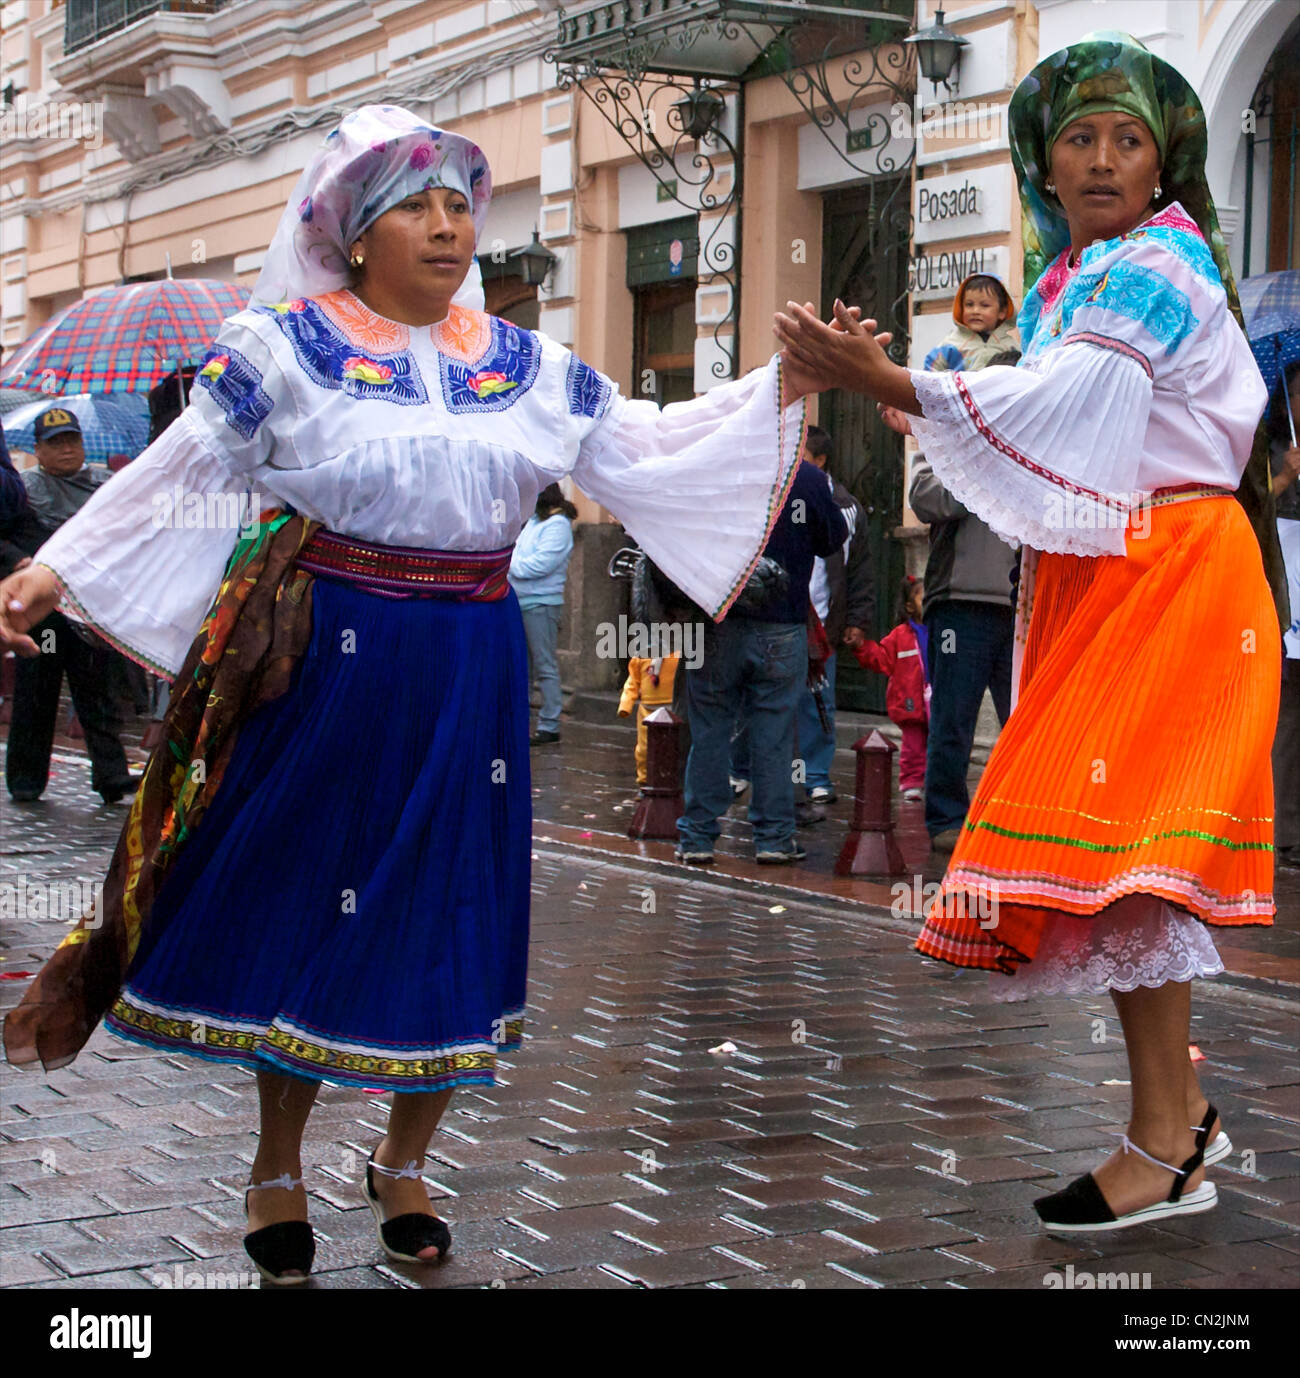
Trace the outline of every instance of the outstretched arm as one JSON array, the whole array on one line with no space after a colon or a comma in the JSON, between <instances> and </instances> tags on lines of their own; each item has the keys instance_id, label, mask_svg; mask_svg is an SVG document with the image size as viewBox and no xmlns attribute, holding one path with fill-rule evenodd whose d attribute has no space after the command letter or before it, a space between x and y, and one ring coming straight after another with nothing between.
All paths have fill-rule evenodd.
<instances>
[{"instance_id":1,"label":"outstretched arm","mask_svg":"<svg viewBox=\"0 0 1300 1378\"><path fill-rule=\"evenodd\" d=\"M855 312L836 299L832 323L821 322L809 308L789 301L785 312L775 313L775 332L782 345L782 362L796 371L799 376L816 382L818 390L838 387L874 398L881 404L912 415L921 414L909 370L890 361L883 348L892 338L888 333L876 334L876 320L859 320Z\"/></svg>"}]
</instances>

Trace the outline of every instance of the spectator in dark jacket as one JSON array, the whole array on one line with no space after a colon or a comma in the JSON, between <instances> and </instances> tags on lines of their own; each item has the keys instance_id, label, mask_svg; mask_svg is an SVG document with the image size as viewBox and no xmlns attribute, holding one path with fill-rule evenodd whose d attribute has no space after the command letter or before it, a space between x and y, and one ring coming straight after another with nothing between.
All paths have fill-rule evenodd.
<instances>
[{"instance_id":1,"label":"spectator in dark jacket","mask_svg":"<svg viewBox=\"0 0 1300 1378\"><path fill-rule=\"evenodd\" d=\"M820 470L801 461L788 498L763 552L786 570L790 581L762 607L743 612L734 608L721 624L705 623L703 664L686 672L686 698L692 741L685 777L685 812L679 820L678 859L697 864L711 864L719 820L732 800L728 779L732 735L739 709L749 724L754 795L749 812L759 862L788 863L805 855L794 839L795 815L792 772L796 706L807 679L809 583L815 557L832 555L848 537L847 525Z\"/></svg>"},{"instance_id":2,"label":"spectator in dark jacket","mask_svg":"<svg viewBox=\"0 0 1300 1378\"><path fill-rule=\"evenodd\" d=\"M931 696L925 784L925 822L935 852L951 852L969 807L968 773L977 720L987 688L1001 724L1010 714L1014 617L1012 581L1020 556L941 486L922 455L913 464L908 502L919 519L930 524L930 547L924 579L923 618L928 629ZM991 363L1015 364L1020 354L1010 350Z\"/></svg>"},{"instance_id":3,"label":"spectator in dark jacket","mask_svg":"<svg viewBox=\"0 0 1300 1378\"><path fill-rule=\"evenodd\" d=\"M854 645L866 635L873 622L874 593L867 524L864 510L850 492L826 470L832 450L831 436L821 427L809 426L804 457L825 473L835 502L844 517L849 534L845 542L830 555L816 560L810 583L810 596L814 610L823 623L832 653L823 667L827 683L822 695L828 725L823 728L812 691L805 691L800 700L797 721L799 753L805 764L808 803L818 805L836 801L830 777L835 745L834 728L836 650L842 645ZM808 817L815 822L818 816L815 812Z\"/></svg>"},{"instance_id":4,"label":"spectator in dark jacket","mask_svg":"<svg viewBox=\"0 0 1300 1378\"><path fill-rule=\"evenodd\" d=\"M823 727L813 691L806 687L799 700L796 719L796 761L801 761L806 801L797 809L800 825L820 821L825 815L822 806L836 801L830 777L835 745L834 729L836 649L841 645L855 645L872 624L874 608L873 580L866 517L856 498L826 469L833 449L830 434L818 426L808 426L802 458L822 471L848 528L848 539L829 556L815 558L809 588L810 601L824 628L832 653L822 666L826 684L820 692L828 724ZM733 743L731 784L734 796L742 796L748 788L751 776L749 733L743 719Z\"/></svg>"},{"instance_id":5,"label":"spectator in dark jacket","mask_svg":"<svg viewBox=\"0 0 1300 1378\"><path fill-rule=\"evenodd\" d=\"M121 720L113 693L115 652L107 643L55 610L29 633L41 652L32 659L18 659L6 765L6 784L15 802L35 802L46 789L62 681L66 673L73 705L83 730L91 765L91 786L110 804L132 793L134 786L120 739ZM50 535L87 503L104 480L86 466L80 426L72 412L55 404L38 417L35 426L35 450L39 466L22 474L29 510L13 538L25 555L34 554Z\"/></svg>"}]
</instances>

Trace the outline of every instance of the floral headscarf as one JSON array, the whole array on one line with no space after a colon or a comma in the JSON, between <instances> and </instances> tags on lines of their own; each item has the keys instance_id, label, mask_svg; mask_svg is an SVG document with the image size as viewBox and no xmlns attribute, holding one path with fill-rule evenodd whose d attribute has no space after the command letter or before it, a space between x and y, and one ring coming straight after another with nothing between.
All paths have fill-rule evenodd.
<instances>
[{"instance_id":1,"label":"floral headscarf","mask_svg":"<svg viewBox=\"0 0 1300 1378\"><path fill-rule=\"evenodd\" d=\"M255 302L269 304L293 298L317 296L346 286L350 278L348 258L352 244L378 217L409 196L429 188L446 187L461 191L469 201L476 234L481 234L491 194L491 173L484 153L467 138L435 127L401 107L370 105L352 112L332 131L299 180L277 228L252 295ZM482 286L474 266L454 300L469 305Z\"/></svg>"},{"instance_id":2,"label":"floral headscarf","mask_svg":"<svg viewBox=\"0 0 1300 1378\"><path fill-rule=\"evenodd\" d=\"M1060 201L1046 190L1051 147L1066 127L1077 119L1103 112L1124 112L1142 120L1154 136L1161 162L1161 206L1179 202L1200 230L1213 256L1232 314L1244 329L1237 288L1206 177L1207 133L1205 114L1194 89L1177 70L1128 34L1102 29L1040 61L1016 88L1009 107L1010 147L1021 198L1025 293L1029 292L1043 272L1070 244L1069 227ZM1255 529L1283 624L1289 622L1284 568L1277 539L1266 433L1261 424L1237 494Z\"/></svg>"}]
</instances>

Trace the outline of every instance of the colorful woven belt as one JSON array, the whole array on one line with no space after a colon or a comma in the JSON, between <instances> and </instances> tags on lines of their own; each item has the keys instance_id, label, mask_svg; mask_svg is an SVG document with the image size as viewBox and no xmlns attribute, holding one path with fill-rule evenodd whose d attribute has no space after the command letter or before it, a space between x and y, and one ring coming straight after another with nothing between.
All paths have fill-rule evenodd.
<instances>
[{"instance_id":1,"label":"colorful woven belt","mask_svg":"<svg viewBox=\"0 0 1300 1378\"><path fill-rule=\"evenodd\" d=\"M507 575L513 548L486 552L451 552L371 544L322 529L306 545L297 558L297 566L318 576L337 579L376 595L397 599L418 598L440 598L461 601L495 601L504 598L509 589Z\"/></svg>"},{"instance_id":2,"label":"colorful woven belt","mask_svg":"<svg viewBox=\"0 0 1300 1378\"><path fill-rule=\"evenodd\" d=\"M1202 498L1234 496L1234 490L1224 487L1200 484L1187 484L1156 489L1143 505L1156 506Z\"/></svg>"}]
</instances>

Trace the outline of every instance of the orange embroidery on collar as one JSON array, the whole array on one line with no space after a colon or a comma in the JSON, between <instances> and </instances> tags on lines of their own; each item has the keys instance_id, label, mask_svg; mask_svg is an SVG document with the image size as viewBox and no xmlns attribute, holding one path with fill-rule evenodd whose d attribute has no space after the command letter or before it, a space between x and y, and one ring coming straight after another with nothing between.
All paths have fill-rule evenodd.
<instances>
[{"instance_id":1,"label":"orange embroidery on collar","mask_svg":"<svg viewBox=\"0 0 1300 1378\"><path fill-rule=\"evenodd\" d=\"M315 302L352 343L365 350L377 353L391 353L406 350L410 342L410 330L406 325L388 320L376 314L347 289L340 289L314 298Z\"/></svg>"},{"instance_id":2,"label":"orange embroidery on collar","mask_svg":"<svg viewBox=\"0 0 1300 1378\"><path fill-rule=\"evenodd\" d=\"M446 319L433 329L433 342L440 351L469 365L476 363L491 346L491 332L490 317L484 312L475 311L453 304Z\"/></svg>"}]
</instances>

